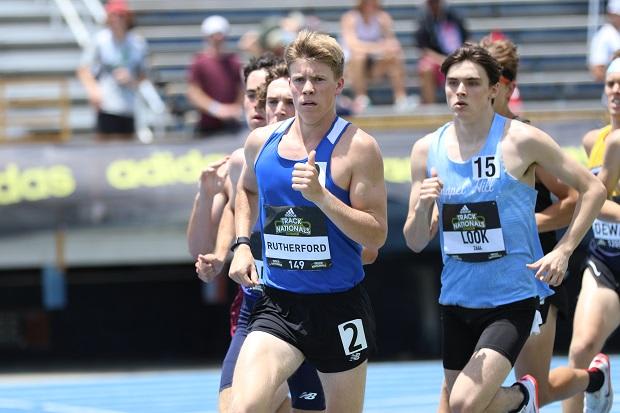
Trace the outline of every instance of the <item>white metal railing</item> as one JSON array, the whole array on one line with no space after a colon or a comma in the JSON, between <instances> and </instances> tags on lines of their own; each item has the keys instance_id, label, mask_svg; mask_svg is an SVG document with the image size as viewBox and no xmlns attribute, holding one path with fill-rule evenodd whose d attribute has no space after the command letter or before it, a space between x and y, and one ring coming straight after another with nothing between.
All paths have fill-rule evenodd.
<instances>
[{"instance_id":1,"label":"white metal railing","mask_svg":"<svg viewBox=\"0 0 620 413\"><path fill-rule=\"evenodd\" d=\"M106 20L106 13L104 8L100 1L101 0L82 0L86 8L95 22L100 25L104 25Z\"/></svg>"},{"instance_id":2,"label":"white metal railing","mask_svg":"<svg viewBox=\"0 0 620 413\"><path fill-rule=\"evenodd\" d=\"M589 0L588 7L588 19L587 38L587 42L589 48L591 43L592 38L598 29L600 22L600 0Z\"/></svg>"},{"instance_id":3,"label":"white metal railing","mask_svg":"<svg viewBox=\"0 0 620 413\"><path fill-rule=\"evenodd\" d=\"M70 0L54 0L61 14L64 19L77 42L82 48L87 47L90 41L90 34L83 22L72 1Z\"/></svg>"},{"instance_id":4,"label":"white metal railing","mask_svg":"<svg viewBox=\"0 0 620 413\"><path fill-rule=\"evenodd\" d=\"M154 135L161 136L165 133L165 126L169 118L167 115L166 106L150 80L146 79L139 84L138 93L139 98L136 107L136 134L141 141L145 143L150 143L153 139ZM92 37L76 8L73 0L54 0L62 16L80 47L83 49L89 46ZM104 25L107 17L105 10L100 0L82 0L85 7L94 23L101 26Z\"/></svg>"}]
</instances>

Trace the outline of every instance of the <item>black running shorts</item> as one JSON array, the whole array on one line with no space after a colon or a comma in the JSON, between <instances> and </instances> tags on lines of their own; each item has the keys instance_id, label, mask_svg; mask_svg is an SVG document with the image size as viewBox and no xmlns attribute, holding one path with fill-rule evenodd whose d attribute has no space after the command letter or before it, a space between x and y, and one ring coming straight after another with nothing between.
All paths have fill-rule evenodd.
<instances>
[{"instance_id":1,"label":"black running shorts","mask_svg":"<svg viewBox=\"0 0 620 413\"><path fill-rule=\"evenodd\" d=\"M542 319L543 326L546 322L549 306L552 305L558 310L558 317L565 319L567 319L569 313L568 310L569 306L568 299L568 293L566 288L563 283L558 286L550 286L550 288L554 290L554 294L548 297L546 297L543 304L541 304L539 309Z\"/></svg>"},{"instance_id":2,"label":"black running shorts","mask_svg":"<svg viewBox=\"0 0 620 413\"><path fill-rule=\"evenodd\" d=\"M592 255L588 255L586 262L586 267L589 268L597 283L597 285L611 289L615 291L620 295L620 257L611 257L605 260L600 259Z\"/></svg>"},{"instance_id":3,"label":"black running shorts","mask_svg":"<svg viewBox=\"0 0 620 413\"><path fill-rule=\"evenodd\" d=\"M250 322L250 331L260 331L268 333L285 341L299 349L310 362L321 372L330 373L346 371L358 366L368 359L369 354L375 349L375 322L370 300L363 286L359 284L346 292L323 294L303 294L293 293L278 289L266 287L264 296L256 303Z\"/></svg>"},{"instance_id":4,"label":"black running shorts","mask_svg":"<svg viewBox=\"0 0 620 413\"><path fill-rule=\"evenodd\" d=\"M442 325L442 342L443 364L445 369L460 371L465 367L474 353L483 348L489 348L498 352L506 357L513 365L524 344L530 335L535 314L538 307L538 298L535 297L489 309L473 309L456 306L440 306Z\"/></svg>"}]
</instances>

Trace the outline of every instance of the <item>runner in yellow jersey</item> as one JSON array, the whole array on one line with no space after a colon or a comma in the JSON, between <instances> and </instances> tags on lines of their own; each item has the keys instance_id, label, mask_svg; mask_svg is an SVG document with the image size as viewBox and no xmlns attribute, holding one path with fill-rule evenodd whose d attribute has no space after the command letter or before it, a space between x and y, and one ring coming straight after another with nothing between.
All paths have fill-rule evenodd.
<instances>
[{"instance_id":1,"label":"runner in yellow jersey","mask_svg":"<svg viewBox=\"0 0 620 413\"><path fill-rule=\"evenodd\" d=\"M588 366L601 368L606 373L603 386L598 392L586 393L584 411L583 406L583 397L580 395L567 400L563 404L564 412L610 412L613 400L613 395L609 373L609 360L605 355L599 354L607 339L620 324L620 193L617 188L620 177L620 59L615 59L608 68L605 81L605 89L610 117L610 125L587 133L583 139L583 145L589 157L588 165L590 169L606 185L608 197L597 219L592 226L593 238L590 244L573 324L573 333L569 353L569 363L571 367L582 368Z\"/></svg>"}]
</instances>

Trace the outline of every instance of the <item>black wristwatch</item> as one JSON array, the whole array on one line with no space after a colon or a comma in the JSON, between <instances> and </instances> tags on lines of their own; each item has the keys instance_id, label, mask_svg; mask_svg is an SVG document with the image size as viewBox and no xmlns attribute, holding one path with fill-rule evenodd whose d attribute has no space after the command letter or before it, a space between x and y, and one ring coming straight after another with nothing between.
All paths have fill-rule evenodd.
<instances>
[{"instance_id":1,"label":"black wristwatch","mask_svg":"<svg viewBox=\"0 0 620 413\"><path fill-rule=\"evenodd\" d=\"M230 249L230 250L234 252L237 247L242 244L251 245L250 238L248 237L237 237L235 241L232 245Z\"/></svg>"}]
</instances>

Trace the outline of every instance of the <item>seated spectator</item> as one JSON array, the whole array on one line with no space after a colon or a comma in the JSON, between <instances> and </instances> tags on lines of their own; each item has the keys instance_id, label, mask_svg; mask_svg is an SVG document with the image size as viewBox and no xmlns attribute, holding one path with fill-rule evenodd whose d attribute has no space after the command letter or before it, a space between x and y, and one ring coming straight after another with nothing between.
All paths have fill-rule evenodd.
<instances>
[{"instance_id":1,"label":"seated spectator","mask_svg":"<svg viewBox=\"0 0 620 413\"><path fill-rule=\"evenodd\" d=\"M588 60L589 70L595 80L600 82L604 81L607 66L612 61L612 57L615 51L620 49L620 0L609 0L607 7L607 18L608 22L601 27L591 39Z\"/></svg>"},{"instance_id":2,"label":"seated spectator","mask_svg":"<svg viewBox=\"0 0 620 413\"><path fill-rule=\"evenodd\" d=\"M352 82L352 87L355 95L354 102L356 111L362 111L371 103L367 93L369 80L374 80L387 75L390 79L393 91L395 105L400 109L406 109L410 104L406 94L404 57L401 46L393 31L393 21L390 15L382 9L379 0L358 0L355 8L345 13L341 19L341 31L347 66L347 74Z\"/></svg>"},{"instance_id":3,"label":"seated spectator","mask_svg":"<svg viewBox=\"0 0 620 413\"><path fill-rule=\"evenodd\" d=\"M266 52L270 52L279 57L283 57L284 49L297 35L303 29L309 29L317 32L320 25L320 19L312 15L308 16L299 11L291 11L286 17L274 16L269 16L262 21L258 30L249 30L240 37L238 45L239 49L251 56L257 57Z\"/></svg>"},{"instance_id":4,"label":"seated spectator","mask_svg":"<svg viewBox=\"0 0 620 413\"><path fill-rule=\"evenodd\" d=\"M441 64L447 56L462 45L468 38L469 34L462 19L441 0L426 0L426 4L418 19L418 27L415 37L417 46L421 52L418 68L422 99L422 103L435 103L437 87L443 85L445 80L440 70Z\"/></svg>"},{"instance_id":5,"label":"seated spectator","mask_svg":"<svg viewBox=\"0 0 620 413\"><path fill-rule=\"evenodd\" d=\"M77 76L86 90L91 106L97 111L96 136L98 140L123 139L132 139L135 134L135 109L136 91L140 82L146 78L146 69L147 46L145 40L133 31L133 15L124 0L110 0L105 7L107 14L106 28L97 33L89 46L85 50L77 71Z\"/></svg>"},{"instance_id":6,"label":"seated spectator","mask_svg":"<svg viewBox=\"0 0 620 413\"><path fill-rule=\"evenodd\" d=\"M196 131L198 137L207 137L216 133L238 131L241 126L240 119L242 115L243 89L241 74L241 64L237 54L226 52L225 47L226 36L229 29L229 22L221 16L210 16L203 21L201 29L205 39L205 45L204 50L196 54L189 70L188 88L187 95L189 100L202 114Z\"/></svg>"}]
</instances>

